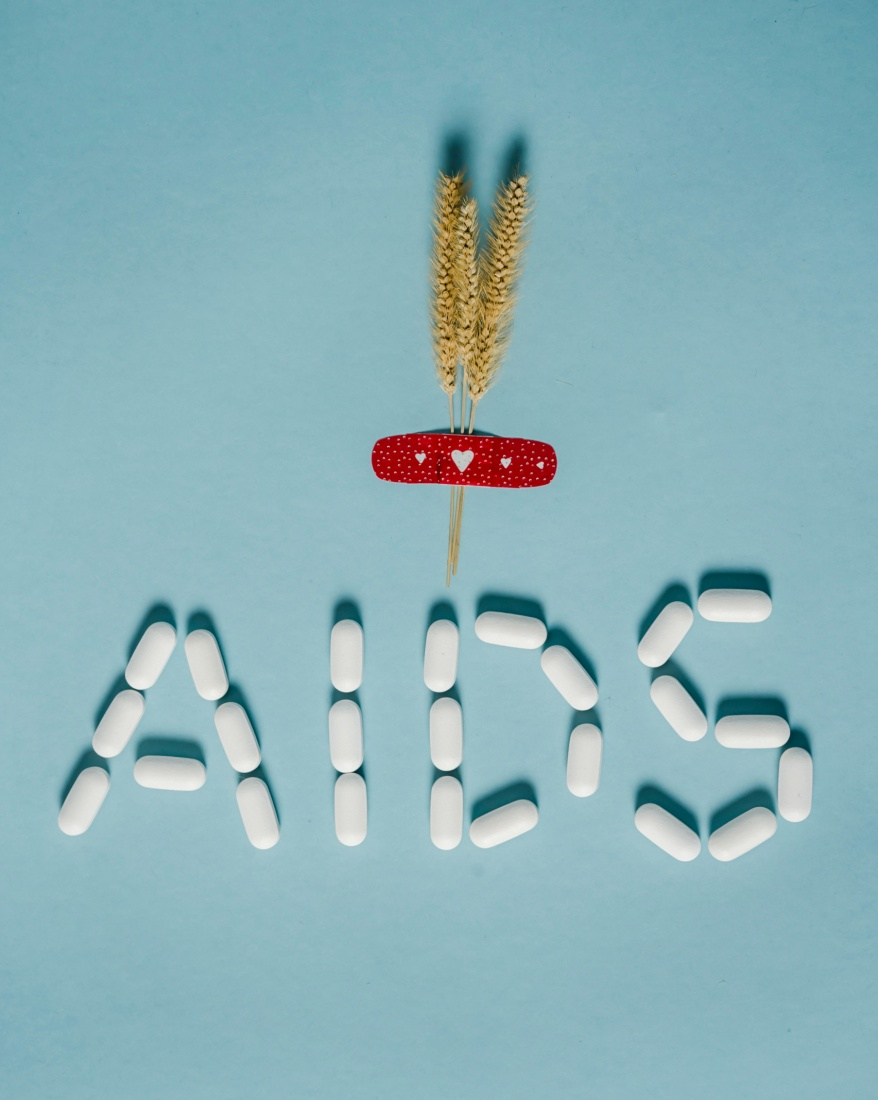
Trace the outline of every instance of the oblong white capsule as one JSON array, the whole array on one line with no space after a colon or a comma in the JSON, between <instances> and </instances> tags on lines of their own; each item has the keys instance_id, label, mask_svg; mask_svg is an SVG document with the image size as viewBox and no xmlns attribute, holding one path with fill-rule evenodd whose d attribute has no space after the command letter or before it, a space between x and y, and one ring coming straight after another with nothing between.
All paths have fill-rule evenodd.
<instances>
[{"instance_id":1,"label":"oblong white capsule","mask_svg":"<svg viewBox=\"0 0 878 1100\"><path fill-rule=\"evenodd\" d=\"M458 779L452 776L446 775L438 778L432 785L430 809L430 832L432 844L443 851L454 849L460 844L463 828L463 789Z\"/></svg>"},{"instance_id":2,"label":"oblong white capsule","mask_svg":"<svg viewBox=\"0 0 878 1100\"><path fill-rule=\"evenodd\" d=\"M450 690L456 681L459 655L459 631L455 623L449 620L438 620L430 625L427 631L425 643L424 670L425 685L433 692L444 692Z\"/></svg>"},{"instance_id":3,"label":"oblong white capsule","mask_svg":"<svg viewBox=\"0 0 878 1100\"><path fill-rule=\"evenodd\" d=\"M111 758L121 753L128 743L143 715L145 707L144 697L137 691L132 689L124 689L115 696L107 708L98 725L93 736L92 747L97 754L106 758Z\"/></svg>"},{"instance_id":4,"label":"oblong white capsule","mask_svg":"<svg viewBox=\"0 0 878 1100\"><path fill-rule=\"evenodd\" d=\"M715 735L718 742L725 747L741 749L774 748L780 747L788 741L790 734L789 724L783 717L767 714L755 714L753 715L729 715L718 720L715 726Z\"/></svg>"},{"instance_id":5,"label":"oblong white capsule","mask_svg":"<svg viewBox=\"0 0 878 1100\"><path fill-rule=\"evenodd\" d=\"M533 617L503 612L482 612L475 621L475 632L479 639L490 644L523 649L536 649L543 645L547 636L547 629L543 622Z\"/></svg>"},{"instance_id":6,"label":"oblong white capsule","mask_svg":"<svg viewBox=\"0 0 878 1100\"><path fill-rule=\"evenodd\" d=\"M185 640L184 647L191 674L196 690L201 697L208 700L217 700L225 694L229 685L226 671L217 640L211 632L205 629L198 629L189 633Z\"/></svg>"},{"instance_id":7,"label":"oblong white capsule","mask_svg":"<svg viewBox=\"0 0 878 1100\"><path fill-rule=\"evenodd\" d=\"M742 589L708 589L700 595L697 602L698 612L706 620L721 622L755 623L766 620L771 615L772 603L768 594L760 590Z\"/></svg>"},{"instance_id":8,"label":"oblong white capsule","mask_svg":"<svg viewBox=\"0 0 878 1100\"><path fill-rule=\"evenodd\" d=\"M334 624L330 638L330 677L332 685L336 690L347 693L356 691L361 687L363 676L364 633L361 625L353 619L345 619Z\"/></svg>"},{"instance_id":9,"label":"oblong white capsule","mask_svg":"<svg viewBox=\"0 0 878 1100\"><path fill-rule=\"evenodd\" d=\"M338 841L347 846L357 846L363 842L367 834L367 791L365 782L362 776L354 772L340 775L335 783L334 798L335 826Z\"/></svg>"},{"instance_id":10,"label":"oblong white capsule","mask_svg":"<svg viewBox=\"0 0 878 1100\"><path fill-rule=\"evenodd\" d=\"M252 772L261 763L261 752L252 725L244 708L236 702L229 701L219 705L214 716L215 725L223 748L231 766L240 773Z\"/></svg>"},{"instance_id":11,"label":"oblong white capsule","mask_svg":"<svg viewBox=\"0 0 878 1100\"><path fill-rule=\"evenodd\" d=\"M648 667L658 667L668 661L694 623L694 612L686 602L674 601L667 604L659 613L645 633L638 646L637 653L639 660Z\"/></svg>"},{"instance_id":12,"label":"oblong white capsule","mask_svg":"<svg viewBox=\"0 0 878 1100\"><path fill-rule=\"evenodd\" d=\"M784 751L779 761L778 782L778 811L786 821L799 822L805 820L811 813L813 780L813 764L811 756L804 748L792 747Z\"/></svg>"},{"instance_id":13,"label":"oblong white capsule","mask_svg":"<svg viewBox=\"0 0 878 1100\"><path fill-rule=\"evenodd\" d=\"M430 710L430 750L432 763L438 770L451 771L459 767L462 760L463 744L462 709L458 701L450 697L442 697L434 702Z\"/></svg>"},{"instance_id":14,"label":"oblong white capsule","mask_svg":"<svg viewBox=\"0 0 878 1100\"><path fill-rule=\"evenodd\" d=\"M248 840L255 848L263 850L273 847L279 841L279 825L276 812L269 789L263 780L254 775L241 780L236 791L236 798L240 814Z\"/></svg>"},{"instance_id":15,"label":"oblong white capsule","mask_svg":"<svg viewBox=\"0 0 878 1100\"><path fill-rule=\"evenodd\" d=\"M129 660L125 670L125 680L134 689L145 690L154 686L165 667L172 653L176 643L176 629L168 622L156 622L147 627L137 644Z\"/></svg>"},{"instance_id":16,"label":"oblong white capsule","mask_svg":"<svg viewBox=\"0 0 878 1100\"><path fill-rule=\"evenodd\" d=\"M708 726L707 717L679 680L669 675L663 675L654 680L650 689L650 697L662 715L680 737L688 741L697 741L705 736Z\"/></svg>"},{"instance_id":17,"label":"oblong white capsule","mask_svg":"<svg viewBox=\"0 0 878 1100\"><path fill-rule=\"evenodd\" d=\"M598 788L600 776L602 753L602 735L600 729L593 724L585 723L574 728L570 735L568 750L566 778L568 790L577 797L587 797L595 793Z\"/></svg>"},{"instance_id":18,"label":"oblong white capsule","mask_svg":"<svg viewBox=\"0 0 878 1100\"><path fill-rule=\"evenodd\" d=\"M192 791L202 788L206 779L206 771L202 761L192 758L153 755L140 757L134 765L134 779L141 786L146 788L179 791Z\"/></svg>"},{"instance_id":19,"label":"oblong white capsule","mask_svg":"<svg viewBox=\"0 0 878 1100\"><path fill-rule=\"evenodd\" d=\"M338 771L344 773L356 771L362 764L364 758L361 708L352 700L344 699L338 701L330 708L328 721L329 727L330 756L333 767Z\"/></svg>"},{"instance_id":20,"label":"oblong white capsule","mask_svg":"<svg viewBox=\"0 0 878 1100\"><path fill-rule=\"evenodd\" d=\"M577 710L584 711L592 708L598 700L598 690L591 676L568 649L560 645L552 645L541 654L541 666L548 679L569 705Z\"/></svg>"},{"instance_id":21,"label":"oblong white capsule","mask_svg":"<svg viewBox=\"0 0 878 1100\"><path fill-rule=\"evenodd\" d=\"M777 821L774 813L763 807L755 807L733 819L712 833L708 841L708 848L712 856L720 861L731 861L750 851L773 836L777 828Z\"/></svg>"},{"instance_id":22,"label":"oblong white capsule","mask_svg":"<svg viewBox=\"0 0 878 1100\"><path fill-rule=\"evenodd\" d=\"M521 799L500 807L474 820L470 827L470 840L479 848L490 848L515 838L531 830L537 825L539 818L537 806L529 800Z\"/></svg>"},{"instance_id":23,"label":"oblong white capsule","mask_svg":"<svg viewBox=\"0 0 878 1100\"><path fill-rule=\"evenodd\" d=\"M110 786L110 776L106 770L98 766L91 766L81 771L74 782L61 807L58 818L59 829L66 834L72 836L84 834L93 822L105 798Z\"/></svg>"},{"instance_id":24,"label":"oblong white capsule","mask_svg":"<svg viewBox=\"0 0 878 1100\"><path fill-rule=\"evenodd\" d=\"M654 844L677 860L687 862L696 858L701 850L701 842L699 836L679 819L655 803L646 803L637 809L634 820L637 830Z\"/></svg>"}]
</instances>

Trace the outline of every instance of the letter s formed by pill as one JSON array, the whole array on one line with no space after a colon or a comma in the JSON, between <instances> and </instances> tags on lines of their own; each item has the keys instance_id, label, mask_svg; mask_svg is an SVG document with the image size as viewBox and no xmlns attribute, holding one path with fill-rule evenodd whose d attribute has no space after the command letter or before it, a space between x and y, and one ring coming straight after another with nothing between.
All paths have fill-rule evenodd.
<instances>
[{"instance_id":1,"label":"letter s formed by pill","mask_svg":"<svg viewBox=\"0 0 878 1100\"><path fill-rule=\"evenodd\" d=\"M775 814L765 807L755 807L733 819L712 833L708 841L708 850L715 859L725 862L736 859L763 843L775 834L777 827Z\"/></svg>"},{"instance_id":2,"label":"letter s formed by pill","mask_svg":"<svg viewBox=\"0 0 878 1100\"><path fill-rule=\"evenodd\" d=\"M428 689L436 693L449 691L456 681L459 655L459 631L455 623L449 620L437 620L431 624L427 631L425 645L424 668L424 681Z\"/></svg>"},{"instance_id":3,"label":"letter s formed by pill","mask_svg":"<svg viewBox=\"0 0 878 1100\"><path fill-rule=\"evenodd\" d=\"M479 615L475 622L475 632L479 639L490 644L523 649L536 649L543 645L547 636L546 625L541 621L533 617L509 613L487 611Z\"/></svg>"},{"instance_id":4,"label":"letter s formed by pill","mask_svg":"<svg viewBox=\"0 0 878 1100\"><path fill-rule=\"evenodd\" d=\"M361 625L353 619L343 619L333 625L330 637L330 677L333 687L340 692L349 693L356 691L361 687L363 678L364 648L364 637Z\"/></svg>"},{"instance_id":5,"label":"letter s formed by pill","mask_svg":"<svg viewBox=\"0 0 878 1100\"><path fill-rule=\"evenodd\" d=\"M434 701L430 711L430 752L433 765L438 769L444 771L452 771L459 767L462 761L463 743L462 708L455 698L446 696Z\"/></svg>"},{"instance_id":6,"label":"letter s formed by pill","mask_svg":"<svg viewBox=\"0 0 878 1100\"><path fill-rule=\"evenodd\" d=\"M215 636L207 629L196 629L189 633L184 643L184 647L192 678L197 692L202 698L213 701L222 697L228 689L229 684L222 656Z\"/></svg>"},{"instance_id":7,"label":"letter s formed by pill","mask_svg":"<svg viewBox=\"0 0 878 1100\"><path fill-rule=\"evenodd\" d=\"M448 774L438 778L432 786L430 809L430 830L431 840L435 847L444 850L452 850L460 844L463 827L463 789L458 779Z\"/></svg>"},{"instance_id":8,"label":"letter s formed by pill","mask_svg":"<svg viewBox=\"0 0 878 1100\"><path fill-rule=\"evenodd\" d=\"M330 756L333 767L340 773L354 772L362 765L364 757L362 723L362 716L359 706L351 699L338 700L330 709L328 722L329 728Z\"/></svg>"},{"instance_id":9,"label":"letter s formed by pill","mask_svg":"<svg viewBox=\"0 0 878 1100\"><path fill-rule=\"evenodd\" d=\"M672 601L663 608L647 630L639 644L637 654L640 661L648 667L658 667L668 661L694 623L694 612L688 604L681 601Z\"/></svg>"},{"instance_id":10,"label":"letter s formed by pill","mask_svg":"<svg viewBox=\"0 0 878 1100\"><path fill-rule=\"evenodd\" d=\"M64 801L59 813L58 822L59 829L64 833L71 836L81 835L89 829L102 805L110 786L110 776L104 768L96 766L86 768L79 773Z\"/></svg>"},{"instance_id":11,"label":"letter s formed by pill","mask_svg":"<svg viewBox=\"0 0 878 1100\"><path fill-rule=\"evenodd\" d=\"M236 702L229 701L219 705L214 716L214 722L223 748L231 766L241 774L255 770L261 762L261 752L249 717L243 707Z\"/></svg>"},{"instance_id":12,"label":"letter s formed by pill","mask_svg":"<svg viewBox=\"0 0 878 1100\"><path fill-rule=\"evenodd\" d=\"M708 726L707 717L679 680L669 675L661 675L654 680L650 689L650 697L662 715L681 738L691 742L699 740L705 736Z\"/></svg>"},{"instance_id":13,"label":"letter s formed by pill","mask_svg":"<svg viewBox=\"0 0 878 1100\"><path fill-rule=\"evenodd\" d=\"M645 803L638 808L635 814L635 826L639 832L659 848L679 861L688 862L696 858L701 850L701 841L697 834L676 817L657 804L653 803Z\"/></svg>"},{"instance_id":14,"label":"letter s formed by pill","mask_svg":"<svg viewBox=\"0 0 878 1100\"><path fill-rule=\"evenodd\" d=\"M569 705L579 711L590 710L598 701L598 690L591 676L568 649L560 645L554 645L547 648L541 656L541 666L548 679Z\"/></svg>"},{"instance_id":15,"label":"letter s formed by pill","mask_svg":"<svg viewBox=\"0 0 878 1100\"><path fill-rule=\"evenodd\" d=\"M124 689L114 697L101 719L94 733L92 744L93 749L97 754L106 758L114 757L122 752L128 743L143 715L145 707L144 696L134 689Z\"/></svg>"},{"instance_id":16,"label":"letter s formed by pill","mask_svg":"<svg viewBox=\"0 0 878 1100\"><path fill-rule=\"evenodd\" d=\"M728 715L718 720L715 727L715 738L723 747L742 749L777 748L785 744L790 737L790 728L786 719L780 716L768 714L756 714L752 715Z\"/></svg>"},{"instance_id":17,"label":"letter s formed by pill","mask_svg":"<svg viewBox=\"0 0 878 1100\"><path fill-rule=\"evenodd\" d=\"M341 774L336 782L334 794L335 826L337 838L344 846L357 846L365 840L367 833L367 790L363 777L356 772Z\"/></svg>"},{"instance_id":18,"label":"letter s formed by pill","mask_svg":"<svg viewBox=\"0 0 878 1100\"><path fill-rule=\"evenodd\" d=\"M491 848L522 835L531 830L537 825L539 817L537 806L529 800L521 799L500 807L474 820L470 827L470 839L478 848Z\"/></svg>"},{"instance_id":19,"label":"letter s formed by pill","mask_svg":"<svg viewBox=\"0 0 878 1100\"><path fill-rule=\"evenodd\" d=\"M570 736L568 750L566 779L568 790L577 797L588 797L597 791L600 777L602 750L602 734L598 727L588 722L575 727Z\"/></svg>"},{"instance_id":20,"label":"letter s formed by pill","mask_svg":"<svg viewBox=\"0 0 878 1100\"><path fill-rule=\"evenodd\" d=\"M236 798L240 814L248 840L257 849L266 850L276 845L279 839L279 824L275 808L267 785L260 777L250 776L241 780L237 787Z\"/></svg>"},{"instance_id":21,"label":"letter s formed by pill","mask_svg":"<svg viewBox=\"0 0 878 1100\"><path fill-rule=\"evenodd\" d=\"M792 822L801 822L810 815L812 802L813 766L811 755L803 748L791 746L782 753L779 764L777 801L779 814L786 820Z\"/></svg>"},{"instance_id":22,"label":"letter s formed by pill","mask_svg":"<svg viewBox=\"0 0 878 1100\"><path fill-rule=\"evenodd\" d=\"M165 667L172 653L176 643L176 630L169 622L155 622L149 626L141 637L130 658L125 671L125 678L130 687L141 691L153 687Z\"/></svg>"}]
</instances>

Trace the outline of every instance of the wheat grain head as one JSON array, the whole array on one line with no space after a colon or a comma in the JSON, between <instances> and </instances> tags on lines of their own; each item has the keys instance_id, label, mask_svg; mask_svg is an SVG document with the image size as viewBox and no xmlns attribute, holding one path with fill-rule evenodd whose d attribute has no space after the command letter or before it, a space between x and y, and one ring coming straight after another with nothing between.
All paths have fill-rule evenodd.
<instances>
[{"instance_id":1,"label":"wheat grain head","mask_svg":"<svg viewBox=\"0 0 878 1100\"><path fill-rule=\"evenodd\" d=\"M435 366L439 382L446 394L452 395L456 389L459 356L456 309L456 270L458 259L458 238L457 227L464 188L462 172L450 177L440 172L437 183L434 211L434 231L431 282L431 319Z\"/></svg>"}]
</instances>

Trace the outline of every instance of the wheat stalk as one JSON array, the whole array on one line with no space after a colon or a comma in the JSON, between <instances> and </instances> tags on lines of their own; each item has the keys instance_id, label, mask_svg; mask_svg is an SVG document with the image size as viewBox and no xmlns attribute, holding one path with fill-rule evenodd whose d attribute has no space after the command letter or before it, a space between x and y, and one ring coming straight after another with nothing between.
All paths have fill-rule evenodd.
<instances>
[{"instance_id":1,"label":"wheat stalk","mask_svg":"<svg viewBox=\"0 0 878 1100\"><path fill-rule=\"evenodd\" d=\"M457 229L464 187L462 173L451 176L440 173L437 183L434 211L434 231L431 282L431 314L434 360L438 381L449 400L449 408L453 410L452 399L457 386L459 357L457 326L456 291L456 273L459 247ZM451 430L455 429L451 411Z\"/></svg>"}]
</instances>

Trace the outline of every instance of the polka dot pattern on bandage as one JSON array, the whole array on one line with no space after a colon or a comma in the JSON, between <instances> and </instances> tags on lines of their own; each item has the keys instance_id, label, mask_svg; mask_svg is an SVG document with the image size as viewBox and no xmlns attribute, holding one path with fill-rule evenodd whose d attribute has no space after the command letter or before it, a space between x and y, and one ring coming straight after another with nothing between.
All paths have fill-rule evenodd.
<instances>
[{"instance_id":1,"label":"polka dot pattern on bandage","mask_svg":"<svg viewBox=\"0 0 878 1100\"><path fill-rule=\"evenodd\" d=\"M557 459L554 449L546 443L529 439L440 433L424 433L386 437L376 442L372 454L372 468L380 479L397 483L434 484L515 488L537 487L551 483L557 469Z\"/></svg>"}]
</instances>

